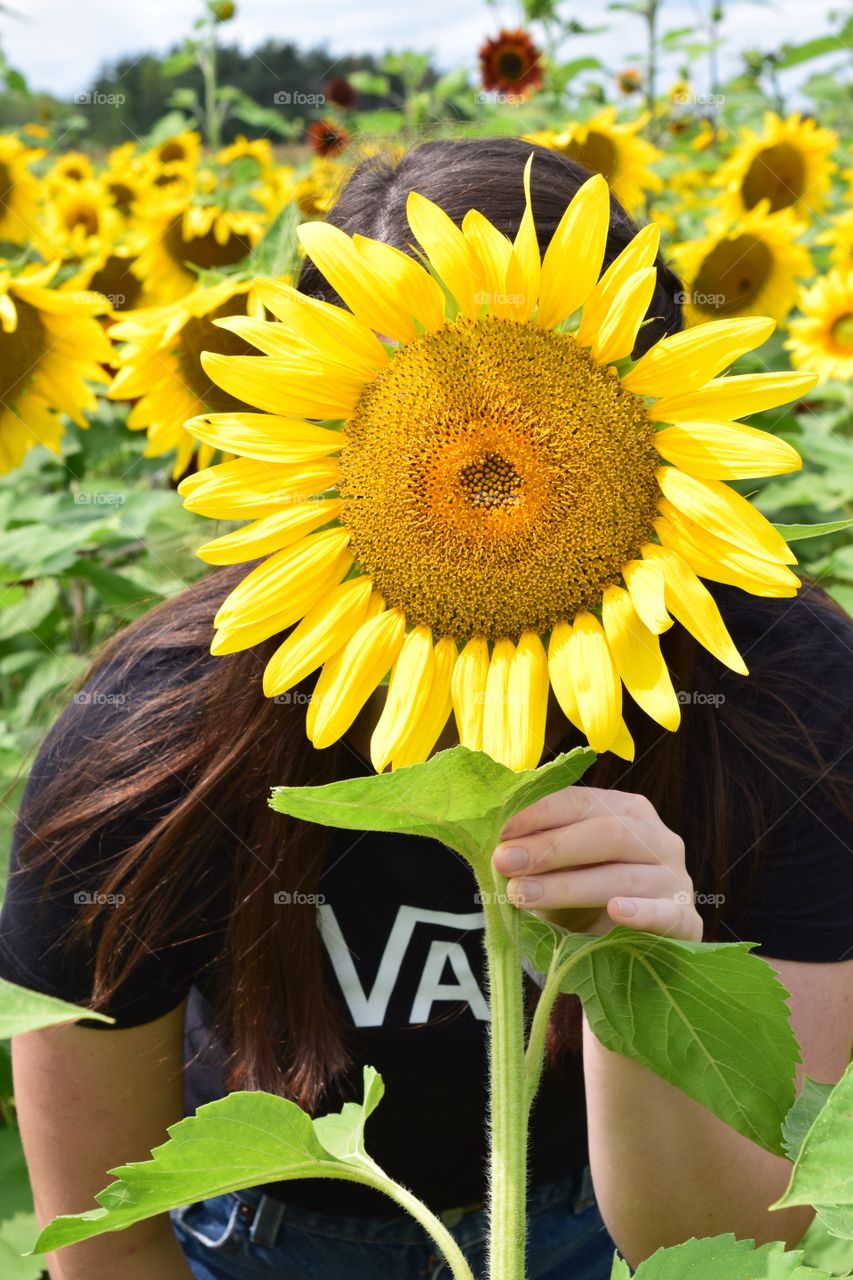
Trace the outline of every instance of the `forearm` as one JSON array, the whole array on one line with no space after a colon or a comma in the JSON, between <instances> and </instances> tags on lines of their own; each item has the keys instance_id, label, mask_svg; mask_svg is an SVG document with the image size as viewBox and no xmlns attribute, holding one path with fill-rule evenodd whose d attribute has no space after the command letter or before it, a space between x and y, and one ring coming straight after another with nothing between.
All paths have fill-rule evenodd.
<instances>
[{"instance_id":1,"label":"forearm","mask_svg":"<svg viewBox=\"0 0 853 1280\"><path fill-rule=\"evenodd\" d=\"M591 1170L600 1210L612 1237L628 1261L635 1266L657 1248L673 1245L693 1237L713 1236L727 1232L761 1243L778 1238L794 1246L808 1227L813 1211L801 1209L770 1213L766 1207L782 1194L790 1175L790 1164L742 1137L681 1092L635 1062L602 1047L584 1020L584 1071L586 1084Z\"/></svg>"},{"instance_id":2,"label":"forearm","mask_svg":"<svg viewBox=\"0 0 853 1280\"><path fill-rule=\"evenodd\" d=\"M46 1258L50 1280L117 1280L153 1280L192 1280L192 1273L167 1217L163 1216L154 1220L52 1253Z\"/></svg>"}]
</instances>

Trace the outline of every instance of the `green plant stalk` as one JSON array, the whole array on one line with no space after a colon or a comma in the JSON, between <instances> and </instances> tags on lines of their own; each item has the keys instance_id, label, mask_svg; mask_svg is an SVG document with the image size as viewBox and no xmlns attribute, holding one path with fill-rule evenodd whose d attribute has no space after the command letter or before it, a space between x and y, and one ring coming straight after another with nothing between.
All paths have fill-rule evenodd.
<instances>
[{"instance_id":1,"label":"green plant stalk","mask_svg":"<svg viewBox=\"0 0 853 1280\"><path fill-rule=\"evenodd\" d=\"M378 1170L380 1175L373 1184L364 1178L358 1179L363 1185L372 1185L393 1200L421 1225L441 1251L454 1280L474 1280L472 1271L460 1247L447 1227L427 1207L422 1201L404 1187L396 1183L392 1183Z\"/></svg>"},{"instance_id":2,"label":"green plant stalk","mask_svg":"<svg viewBox=\"0 0 853 1280\"><path fill-rule=\"evenodd\" d=\"M205 129L208 146L215 149L220 147L220 118L217 107L217 39L215 22L211 20L206 47L199 61L204 83L205 109Z\"/></svg>"},{"instance_id":3,"label":"green plant stalk","mask_svg":"<svg viewBox=\"0 0 853 1280\"><path fill-rule=\"evenodd\" d=\"M491 1021L489 1045L489 1105L490 1151L488 1216L489 1222L489 1280L524 1280L526 1255L526 1207L528 1134L525 1092L525 1037L521 932L521 914L517 909L505 914L495 896L495 879L483 877L480 886L483 897ZM501 893L506 881L500 877Z\"/></svg>"}]
</instances>

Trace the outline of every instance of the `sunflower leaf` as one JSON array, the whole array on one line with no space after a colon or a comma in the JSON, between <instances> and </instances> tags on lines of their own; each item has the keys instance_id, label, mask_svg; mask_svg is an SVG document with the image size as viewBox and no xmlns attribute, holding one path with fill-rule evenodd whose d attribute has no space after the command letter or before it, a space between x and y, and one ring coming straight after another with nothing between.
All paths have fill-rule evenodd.
<instances>
[{"instance_id":1,"label":"sunflower leaf","mask_svg":"<svg viewBox=\"0 0 853 1280\"><path fill-rule=\"evenodd\" d=\"M802 1140L788 1187L783 1195L771 1208L783 1208L795 1205L813 1205L830 1232L834 1235L848 1239L853 1238L853 1064L851 1064L840 1082L834 1087Z\"/></svg>"},{"instance_id":2,"label":"sunflower leaf","mask_svg":"<svg viewBox=\"0 0 853 1280\"><path fill-rule=\"evenodd\" d=\"M580 996L591 1029L605 1047L634 1059L687 1094L739 1132L768 1150L782 1155L782 1125L794 1102L794 1075L799 1056L785 1001L788 994L769 964L749 952L754 943L692 943L616 927L600 937L570 933L525 912L524 945L531 963L539 972L547 972L556 949L558 990Z\"/></svg>"},{"instance_id":3,"label":"sunflower leaf","mask_svg":"<svg viewBox=\"0 0 853 1280\"><path fill-rule=\"evenodd\" d=\"M502 830L511 817L535 801L578 780L595 759L593 751L579 747L536 769L515 772L484 754L459 746L438 753L428 761L384 774L343 780L318 787L274 787L269 805L280 813L337 828L403 833L437 839L466 858L476 870L485 871Z\"/></svg>"},{"instance_id":4,"label":"sunflower leaf","mask_svg":"<svg viewBox=\"0 0 853 1280\"><path fill-rule=\"evenodd\" d=\"M728 1234L716 1237L693 1239L676 1246L659 1250L639 1266L634 1274L635 1280L682 1280L689 1276L691 1280L829 1280L828 1273L802 1266L803 1253L799 1251L786 1252L784 1244L777 1241L756 1248L751 1240L737 1240L734 1235ZM632 1272L619 1258L622 1270L615 1261L610 1280L628 1280Z\"/></svg>"},{"instance_id":5,"label":"sunflower leaf","mask_svg":"<svg viewBox=\"0 0 853 1280\"><path fill-rule=\"evenodd\" d=\"M0 978L0 1040L54 1025L86 1019L113 1024L113 1018L74 1005L40 992L29 990Z\"/></svg>"},{"instance_id":6,"label":"sunflower leaf","mask_svg":"<svg viewBox=\"0 0 853 1280\"><path fill-rule=\"evenodd\" d=\"M825 523L809 524L774 524L774 529L788 542L822 536L842 531L853 526L853 518Z\"/></svg>"},{"instance_id":7,"label":"sunflower leaf","mask_svg":"<svg viewBox=\"0 0 853 1280\"><path fill-rule=\"evenodd\" d=\"M118 1178L96 1196L101 1207L78 1214L56 1217L40 1234L31 1252L44 1253L106 1232L121 1230L140 1221L196 1201L271 1182L326 1176L364 1183L391 1193L398 1188L364 1153L363 1125L382 1097L383 1083L376 1070L364 1067L364 1102L346 1104L341 1112L314 1120L288 1099L259 1091L237 1091L199 1108L197 1112L168 1128L169 1140L152 1151L152 1158L110 1170Z\"/></svg>"}]
</instances>

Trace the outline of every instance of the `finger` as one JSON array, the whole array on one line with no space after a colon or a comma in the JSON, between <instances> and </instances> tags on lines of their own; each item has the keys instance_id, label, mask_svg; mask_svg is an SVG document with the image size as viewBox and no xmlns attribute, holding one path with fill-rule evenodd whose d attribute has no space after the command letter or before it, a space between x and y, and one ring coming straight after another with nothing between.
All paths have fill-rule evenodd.
<instances>
[{"instance_id":1,"label":"finger","mask_svg":"<svg viewBox=\"0 0 853 1280\"><path fill-rule=\"evenodd\" d=\"M518 905L557 910L581 908L602 908L613 898L643 898L673 897L684 884L684 876L676 878L668 868L648 865L609 863L602 866L551 872L543 875L513 878L508 881L506 891L509 898Z\"/></svg>"},{"instance_id":2,"label":"finger","mask_svg":"<svg viewBox=\"0 0 853 1280\"><path fill-rule=\"evenodd\" d=\"M504 875L532 872L537 874L567 866L593 865L608 862L635 862L676 866L683 865L683 843L657 819L653 822L646 822L621 815L608 814L586 818L573 824L504 841L498 846L493 855L493 866Z\"/></svg>"},{"instance_id":3,"label":"finger","mask_svg":"<svg viewBox=\"0 0 853 1280\"><path fill-rule=\"evenodd\" d=\"M648 932L685 941L702 941L703 923L694 907L671 897L650 898L616 897L607 903L607 913L614 922L635 930Z\"/></svg>"},{"instance_id":4,"label":"finger","mask_svg":"<svg viewBox=\"0 0 853 1280\"><path fill-rule=\"evenodd\" d=\"M645 796L630 792L582 786L572 786L553 793L526 807L507 822L501 834L502 841L506 842L532 833L571 824L589 817L615 815L644 819L657 816L654 808Z\"/></svg>"}]
</instances>

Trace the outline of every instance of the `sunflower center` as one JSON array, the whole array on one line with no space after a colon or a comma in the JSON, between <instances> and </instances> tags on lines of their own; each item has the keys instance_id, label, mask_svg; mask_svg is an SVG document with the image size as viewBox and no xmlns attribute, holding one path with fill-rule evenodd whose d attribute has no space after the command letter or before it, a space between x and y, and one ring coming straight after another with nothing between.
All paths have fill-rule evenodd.
<instances>
[{"instance_id":1,"label":"sunflower center","mask_svg":"<svg viewBox=\"0 0 853 1280\"><path fill-rule=\"evenodd\" d=\"M64 218L66 229L72 233L76 228L82 227L86 236L90 237L97 234L99 227L98 210L90 205L76 205L68 209Z\"/></svg>"},{"instance_id":2,"label":"sunflower center","mask_svg":"<svg viewBox=\"0 0 853 1280\"><path fill-rule=\"evenodd\" d=\"M48 349L48 335L37 308L19 298L14 298L18 324L13 332L7 333L0 329L0 403L14 407L19 394L23 391Z\"/></svg>"},{"instance_id":3,"label":"sunflower center","mask_svg":"<svg viewBox=\"0 0 853 1280\"><path fill-rule=\"evenodd\" d=\"M89 287L107 297L115 310L122 311L133 309L142 291L142 283L130 268L134 258L113 254L107 257L103 264L92 276Z\"/></svg>"},{"instance_id":4,"label":"sunflower center","mask_svg":"<svg viewBox=\"0 0 853 1280\"><path fill-rule=\"evenodd\" d=\"M526 63L518 50L510 49L501 52L497 60L499 73L508 80L515 80L521 78L527 68Z\"/></svg>"},{"instance_id":5,"label":"sunflower center","mask_svg":"<svg viewBox=\"0 0 853 1280\"><path fill-rule=\"evenodd\" d=\"M796 204L804 192L806 173L805 164L801 151L790 142L781 142L759 151L751 163L742 183L742 198L747 209L752 209L761 199L770 199L770 213Z\"/></svg>"},{"instance_id":6,"label":"sunflower center","mask_svg":"<svg viewBox=\"0 0 853 1280\"><path fill-rule=\"evenodd\" d=\"M834 343L844 354L853 354L853 313L849 313L839 317L832 325L831 336Z\"/></svg>"},{"instance_id":7,"label":"sunflower center","mask_svg":"<svg viewBox=\"0 0 853 1280\"><path fill-rule=\"evenodd\" d=\"M174 141L170 141L161 146L159 152L159 158L161 163L165 164L186 161L187 155L184 147L180 142Z\"/></svg>"},{"instance_id":8,"label":"sunflower center","mask_svg":"<svg viewBox=\"0 0 853 1280\"><path fill-rule=\"evenodd\" d=\"M487 316L475 322L463 318L398 350L393 362L364 389L346 431L347 443L341 454L343 521L352 531L352 551L389 605L403 608L409 621L461 642L476 634L517 637L525 630L548 631L557 621L599 604L604 587L617 581L624 561L634 558L650 535L659 497L653 431L642 401L630 393L569 336Z\"/></svg>"},{"instance_id":9,"label":"sunflower center","mask_svg":"<svg viewBox=\"0 0 853 1280\"><path fill-rule=\"evenodd\" d=\"M734 238L723 240L710 251L702 263L693 285L693 305L701 311L720 317L738 313L753 304L770 277L773 267L773 253L763 241L751 235L741 235Z\"/></svg>"},{"instance_id":10,"label":"sunflower center","mask_svg":"<svg viewBox=\"0 0 853 1280\"><path fill-rule=\"evenodd\" d=\"M582 143L573 139L561 149L571 159L582 165L591 172L600 174L610 180L616 167L617 153L614 143L604 134L591 130L588 134L586 141Z\"/></svg>"},{"instance_id":11,"label":"sunflower center","mask_svg":"<svg viewBox=\"0 0 853 1280\"><path fill-rule=\"evenodd\" d=\"M171 258L180 265L188 263L201 268L215 268L233 265L240 261L251 249L251 243L244 237L232 232L224 244L218 243L212 229L204 235L185 239L182 232L182 220L179 216L169 226L163 236L162 245Z\"/></svg>"},{"instance_id":12,"label":"sunflower center","mask_svg":"<svg viewBox=\"0 0 853 1280\"><path fill-rule=\"evenodd\" d=\"M203 350L226 355L259 355L257 351L237 335L213 324L213 320L228 315L245 314L245 295L239 295L202 316L191 316L181 328L176 353L182 381L205 407L207 412L246 412L251 407L213 384L201 365L200 355Z\"/></svg>"},{"instance_id":13,"label":"sunflower center","mask_svg":"<svg viewBox=\"0 0 853 1280\"><path fill-rule=\"evenodd\" d=\"M130 213L131 206L136 198L136 192L127 184L119 180L113 180L108 185L108 190L114 202L116 207L122 214L126 215Z\"/></svg>"}]
</instances>

